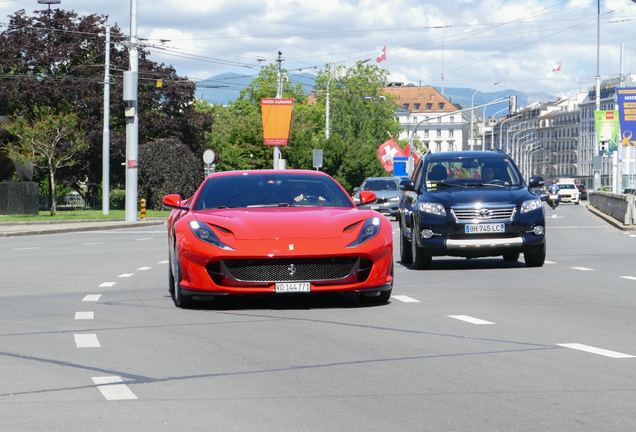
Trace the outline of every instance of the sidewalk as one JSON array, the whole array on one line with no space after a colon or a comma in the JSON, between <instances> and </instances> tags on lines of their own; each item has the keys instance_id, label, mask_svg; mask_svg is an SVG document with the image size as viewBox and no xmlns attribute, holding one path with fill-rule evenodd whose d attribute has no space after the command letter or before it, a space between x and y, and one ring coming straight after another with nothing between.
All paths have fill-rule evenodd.
<instances>
[{"instance_id":1,"label":"sidewalk","mask_svg":"<svg viewBox=\"0 0 636 432\"><path fill-rule=\"evenodd\" d=\"M123 219L74 220L31 222L0 222L0 238L5 237L27 236L34 235L55 234L88 231L96 231L129 228L139 228L156 225L165 225L167 218L150 218L145 220L139 220L135 222L128 222Z\"/></svg>"}]
</instances>

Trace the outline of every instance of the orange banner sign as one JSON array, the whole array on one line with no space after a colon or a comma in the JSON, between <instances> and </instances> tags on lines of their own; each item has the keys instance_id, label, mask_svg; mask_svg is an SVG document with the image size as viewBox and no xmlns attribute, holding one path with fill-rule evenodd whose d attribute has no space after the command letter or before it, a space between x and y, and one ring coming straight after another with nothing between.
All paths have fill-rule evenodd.
<instances>
[{"instance_id":1,"label":"orange banner sign","mask_svg":"<svg viewBox=\"0 0 636 432\"><path fill-rule=\"evenodd\" d=\"M264 138L264 145L284 146L288 144L294 103L294 99L284 99L262 98L261 104Z\"/></svg>"}]
</instances>

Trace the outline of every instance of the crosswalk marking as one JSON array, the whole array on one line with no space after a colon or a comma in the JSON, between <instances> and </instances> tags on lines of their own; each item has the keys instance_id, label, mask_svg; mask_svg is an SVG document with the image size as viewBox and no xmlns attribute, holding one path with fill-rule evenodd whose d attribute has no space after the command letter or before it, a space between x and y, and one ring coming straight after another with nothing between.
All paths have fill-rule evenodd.
<instances>
[{"instance_id":1,"label":"crosswalk marking","mask_svg":"<svg viewBox=\"0 0 636 432\"><path fill-rule=\"evenodd\" d=\"M75 316L75 320L89 320L94 319L94 312L90 311L86 311L88 312L76 312Z\"/></svg>"},{"instance_id":2,"label":"crosswalk marking","mask_svg":"<svg viewBox=\"0 0 636 432\"><path fill-rule=\"evenodd\" d=\"M420 301L404 295L394 295L396 296L391 296L391 298L404 302L420 302Z\"/></svg>"},{"instance_id":3,"label":"crosswalk marking","mask_svg":"<svg viewBox=\"0 0 636 432\"><path fill-rule=\"evenodd\" d=\"M496 323L492 322L491 322L476 318L465 315L448 315L448 317L456 319L474 324L479 325L491 325Z\"/></svg>"},{"instance_id":4,"label":"crosswalk marking","mask_svg":"<svg viewBox=\"0 0 636 432\"><path fill-rule=\"evenodd\" d=\"M591 353L613 358L632 358L636 357L636 356L631 355L617 352L603 349L585 345L577 343L567 343L565 344L556 344L559 346Z\"/></svg>"},{"instance_id":5,"label":"crosswalk marking","mask_svg":"<svg viewBox=\"0 0 636 432\"><path fill-rule=\"evenodd\" d=\"M123 381L119 376L108 376L106 377L92 377L93 382L95 383L102 394L107 400L131 400L138 399L136 395L124 384L115 384Z\"/></svg>"},{"instance_id":6,"label":"crosswalk marking","mask_svg":"<svg viewBox=\"0 0 636 432\"><path fill-rule=\"evenodd\" d=\"M74 337L76 344L77 348L96 348L101 346L97 338L96 334L75 334Z\"/></svg>"},{"instance_id":7,"label":"crosswalk marking","mask_svg":"<svg viewBox=\"0 0 636 432\"><path fill-rule=\"evenodd\" d=\"M101 284L100 283L99 287L111 287L115 285L117 283L115 282L105 282Z\"/></svg>"},{"instance_id":8,"label":"crosswalk marking","mask_svg":"<svg viewBox=\"0 0 636 432\"><path fill-rule=\"evenodd\" d=\"M589 268L585 267L571 267L572 269L582 271L593 271L594 269Z\"/></svg>"},{"instance_id":9,"label":"crosswalk marking","mask_svg":"<svg viewBox=\"0 0 636 432\"><path fill-rule=\"evenodd\" d=\"M99 301L101 294L94 294L92 295L86 295L83 299L84 303L85 302Z\"/></svg>"}]
</instances>

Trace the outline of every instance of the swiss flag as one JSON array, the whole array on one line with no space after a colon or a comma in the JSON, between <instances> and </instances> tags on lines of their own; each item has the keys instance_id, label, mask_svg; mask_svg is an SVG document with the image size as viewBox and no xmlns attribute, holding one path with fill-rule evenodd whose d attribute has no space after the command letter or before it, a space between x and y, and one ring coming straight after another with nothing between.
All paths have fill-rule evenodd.
<instances>
[{"instance_id":1,"label":"swiss flag","mask_svg":"<svg viewBox=\"0 0 636 432\"><path fill-rule=\"evenodd\" d=\"M393 157L406 157L402 151L393 138L392 138L379 146L378 151L378 156L384 168L388 172L393 172Z\"/></svg>"},{"instance_id":2,"label":"swiss flag","mask_svg":"<svg viewBox=\"0 0 636 432\"><path fill-rule=\"evenodd\" d=\"M415 149L413 149L412 156L414 160L414 165L416 165L420 158ZM404 148L403 152L407 157L410 156L411 150L410 144L409 144Z\"/></svg>"},{"instance_id":3,"label":"swiss flag","mask_svg":"<svg viewBox=\"0 0 636 432\"><path fill-rule=\"evenodd\" d=\"M561 61L553 68L553 72L561 71L561 65L562 61Z\"/></svg>"},{"instance_id":4,"label":"swiss flag","mask_svg":"<svg viewBox=\"0 0 636 432\"><path fill-rule=\"evenodd\" d=\"M379 63L384 60L386 60L386 45L385 45L380 54L376 59L377 63Z\"/></svg>"}]
</instances>

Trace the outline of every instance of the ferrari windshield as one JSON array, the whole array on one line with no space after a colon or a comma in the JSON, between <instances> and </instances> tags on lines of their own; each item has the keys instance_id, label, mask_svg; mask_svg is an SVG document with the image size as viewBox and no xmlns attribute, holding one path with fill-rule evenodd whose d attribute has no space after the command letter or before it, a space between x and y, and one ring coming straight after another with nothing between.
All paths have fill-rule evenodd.
<instances>
[{"instance_id":1,"label":"ferrari windshield","mask_svg":"<svg viewBox=\"0 0 636 432\"><path fill-rule=\"evenodd\" d=\"M459 187L523 187L524 181L519 171L509 158L478 157L450 157L446 159L437 158L429 162L424 173L426 188Z\"/></svg>"},{"instance_id":2,"label":"ferrari windshield","mask_svg":"<svg viewBox=\"0 0 636 432\"><path fill-rule=\"evenodd\" d=\"M238 173L234 175L228 175L208 178L202 188L193 205L193 210L199 210L217 208L279 207L354 207L349 197L332 178L320 175L292 173Z\"/></svg>"}]
</instances>

